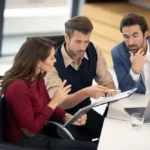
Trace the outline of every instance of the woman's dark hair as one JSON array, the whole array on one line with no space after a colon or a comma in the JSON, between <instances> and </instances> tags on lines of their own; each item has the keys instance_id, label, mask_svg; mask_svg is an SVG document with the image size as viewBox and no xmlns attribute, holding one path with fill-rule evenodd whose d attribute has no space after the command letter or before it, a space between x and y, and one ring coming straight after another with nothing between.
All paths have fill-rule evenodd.
<instances>
[{"instance_id":1,"label":"woman's dark hair","mask_svg":"<svg viewBox=\"0 0 150 150\"><path fill-rule=\"evenodd\" d=\"M13 65L5 74L2 80L2 93L3 95L6 90L6 89L10 83L16 80L24 80L28 82L29 82L34 79L36 81L38 77L37 78L36 71L37 65L39 60L44 61L49 57L52 47L55 47L55 43L51 41L41 38L33 37L35 38L30 38L27 40L25 42L21 47L19 51L15 56ZM41 75L45 75L45 73L44 73Z\"/></svg>"},{"instance_id":2,"label":"woman's dark hair","mask_svg":"<svg viewBox=\"0 0 150 150\"><path fill-rule=\"evenodd\" d=\"M145 18L143 16L133 13L131 13L127 15L121 20L120 26L120 30L122 33L122 28L127 26L138 25L139 25L143 34L145 34L146 31L148 31L148 25Z\"/></svg>"}]
</instances>

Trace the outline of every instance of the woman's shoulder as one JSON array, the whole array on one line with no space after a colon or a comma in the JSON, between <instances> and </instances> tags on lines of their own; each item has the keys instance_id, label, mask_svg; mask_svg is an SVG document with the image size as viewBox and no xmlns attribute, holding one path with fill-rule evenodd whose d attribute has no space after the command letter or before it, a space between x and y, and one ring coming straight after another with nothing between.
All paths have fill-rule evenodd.
<instances>
[{"instance_id":1,"label":"woman's shoulder","mask_svg":"<svg viewBox=\"0 0 150 150\"><path fill-rule=\"evenodd\" d=\"M9 94L11 92L12 93L13 91L14 95L16 91L17 92L21 91L19 92L28 91L29 87L27 83L23 80L16 80L12 82L8 85L8 86L6 90L6 94L8 92Z\"/></svg>"},{"instance_id":2,"label":"woman's shoulder","mask_svg":"<svg viewBox=\"0 0 150 150\"><path fill-rule=\"evenodd\" d=\"M6 98L9 98L13 96L11 95L15 96L13 95L18 95L20 93L29 93L29 89L27 83L23 80L16 80L12 82L8 85L8 86L4 95L5 95Z\"/></svg>"},{"instance_id":3,"label":"woman's shoulder","mask_svg":"<svg viewBox=\"0 0 150 150\"><path fill-rule=\"evenodd\" d=\"M8 90L15 91L28 91L30 89L35 88L35 86L36 82L34 81L28 82L24 80L16 80L12 82L11 82L8 87L7 90L8 92ZM38 84L38 85L42 86L44 84L44 80L42 79L37 82Z\"/></svg>"},{"instance_id":4,"label":"woman's shoulder","mask_svg":"<svg viewBox=\"0 0 150 150\"><path fill-rule=\"evenodd\" d=\"M15 88L22 87L27 87L28 86L27 82L26 82L23 80L17 80L13 81L12 83L10 83L9 87Z\"/></svg>"}]
</instances>

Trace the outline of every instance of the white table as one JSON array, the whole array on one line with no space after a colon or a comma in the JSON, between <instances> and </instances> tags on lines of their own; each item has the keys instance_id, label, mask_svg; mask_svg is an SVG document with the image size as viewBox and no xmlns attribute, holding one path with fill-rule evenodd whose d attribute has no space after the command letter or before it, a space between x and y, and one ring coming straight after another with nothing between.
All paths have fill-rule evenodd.
<instances>
[{"instance_id":1,"label":"white table","mask_svg":"<svg viewBox=\"0 0 150 150\"><path fill-rule=\"evenodd\" d=\"M112 119L106 118L104 122L103 129L101 135L100 142L98 146L98 150L150 150L150 125L144 124L140 130L139 131L132 129L130 121L124 121Z\"/></svg>"},{"instance_id":2,"label":"white table","mask_svg":"<svg viewBox=\"0 0 150 150\"><path fill-rule=\"evenodd\" d=\"M142 128L139 131L132 129L131 124L131 116L123 110L125 109L123 108L136 107L146 107L150 98L150 96L137 94L135 94L130 97L118 101L110 104L109 109L107 115L107 117L104 122L102 131L99 144L98 146L98 150L150 150L150 124L143 124Z\"/></svg>"}]
</instances>

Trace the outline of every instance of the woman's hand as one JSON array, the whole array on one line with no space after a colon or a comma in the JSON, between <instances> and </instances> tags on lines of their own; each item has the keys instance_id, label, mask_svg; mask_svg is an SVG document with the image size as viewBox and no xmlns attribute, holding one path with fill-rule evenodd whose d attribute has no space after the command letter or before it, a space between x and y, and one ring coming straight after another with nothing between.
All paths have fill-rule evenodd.
<instances>
[{"instance_id":1,"label":"woman's hand","mask_svg":"<svg viewBox=\"0 0 150 150\"><path fill-rule=\"evenodd\" d=\"M65 86L65 85L67 81L65 79L62 84L57 90L54 95L52 99L48 105L50 107L54 109L62 103L63 103L63 102L66 98L68 94L71 90L71 85L69 85Z\"/></svg>"},{"instance_id":2,"label":"woman's hand","mask_svg":"<svg viewBox=\"0 0 150 150\"><path fill-rule=\"evenodd\" d=\"M87 115L85 114L83 115L82 115L74 122L72 124L77 126L81 126L85 125L87 119ZM72 115L68 113L65 114L64 122L67 122L71 117L72 119Z\"/></svg>"},{"instance_id":3,"label":"woman's hand","mask_svg":"<svg viewBox=\"0 0 150 150\"><path fill-rule=\"evenodd\" d=\"M74 122L73 125L80 126L82 126L86 124L87 116L88 115L84 114L78 118L77 121Z\"/></svg>"}]
</instances>

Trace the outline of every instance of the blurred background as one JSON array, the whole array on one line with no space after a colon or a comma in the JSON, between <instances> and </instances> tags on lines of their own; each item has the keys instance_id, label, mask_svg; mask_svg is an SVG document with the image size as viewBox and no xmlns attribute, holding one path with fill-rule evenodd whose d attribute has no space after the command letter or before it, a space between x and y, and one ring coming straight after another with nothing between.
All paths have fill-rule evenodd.
<instances>
[{"instance_id":1,"label":"blurred background","mask_svg":"<svg viewBox=\"0 0 150 150\"><path fill-rule=\"evenodd\" d=\"M18 51L23 42L25 41L28 36L42 36L63 35L64 31L64 23L70 18L77 15L84 15L88 17L92 22L94 26L94 30L92 35L91 40L100 46L102 50L108 65L109 69L112 70L112 61L110 53L111 48L123 40L123 38L119 30L120 21L124 15L130 12L135 12L144 16L150 26L150 0L0 0L0 75L4 75L2 74L12 66L13 58Z\"/></svg>"}]
</instances>

